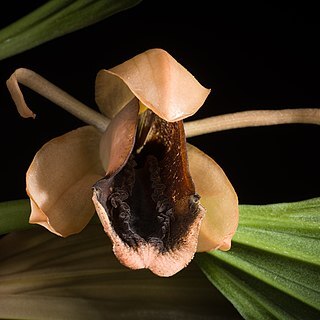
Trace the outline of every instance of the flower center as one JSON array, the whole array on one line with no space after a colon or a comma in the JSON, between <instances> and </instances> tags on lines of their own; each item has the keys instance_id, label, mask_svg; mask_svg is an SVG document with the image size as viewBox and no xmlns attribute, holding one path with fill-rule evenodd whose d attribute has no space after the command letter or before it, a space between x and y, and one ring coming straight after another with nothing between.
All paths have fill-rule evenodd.
<instances>
[{"instance_id":1,"label":"flower center","mask_svg":"<svg viewBox=\"0 0 320 320\"><path fill-rule=\"evenodd\" d=\"M112 222L115 230L122 240L131 246L139 245L145 241L163 248L163 241L168 240L170 236L170 224L175 221L173 204L169 197L165 194L166 187L161 178L159 162L155 156L151 155L147 156L143 165L139 169L133 155L132 155L126 165L121 172L115 179L112 193L108 196L107 205L109 213L109 218Z\"/></svg>"}]
</instances>

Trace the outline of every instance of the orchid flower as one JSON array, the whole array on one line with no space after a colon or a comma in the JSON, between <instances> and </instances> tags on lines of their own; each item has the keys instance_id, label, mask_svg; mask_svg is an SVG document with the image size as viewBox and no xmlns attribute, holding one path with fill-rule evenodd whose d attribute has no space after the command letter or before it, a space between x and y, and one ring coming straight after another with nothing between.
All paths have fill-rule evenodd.
<instances>
[{"instance_id":1,"label":"orchid flower","mask_svg":"<svg viewBox=\"0 0 320 320\"><path fill-rule=\"evenodd\" d=\"M215 161L195 147L186 143L185 129L189 136L200 133L196 127L204 128L202 133L252 125L264 125L294 122L311 122L319 118L317 109L282 110L281 116L276 113L261 115L259 111L227 116L221 119L222 124L208 130L208 121L195 126L190 122L184 127L183 120L192 115L203 105L210 91L199 83L187 70L163 49L151 49L111 69L99 71L96 80L96 102L102 114L95 112L30 70L18 68L6 83L22 117L36 117L24 101L18 81L46 97L89 124L67 133L48 142L37 152L27 172L26 179L26 189L31 201L30 223L40 224L52 232L63 237L80 232L97 211L105 231L113 242L113 251L121 263L133 269L147 268L157 275L170 276L184 268L192 259L196 251L227 250L231 248L231 240L238 226L238 200L232 185L223 171Z\"/></svg>"},{"instance_id":2,"label":"orchid flower","mask_svg":"<svg viewBox=\"0 0 320 320\"><path fill-rule=\"evenodd\" d=\"M112 69L99 71L96 81L96 101L103 115L111 119L110 124L100 132L92 126L83 127L52 140L42 147L36 155L27 173L27 192L31 200L32 211L29 222L40 224L62 237L81 231L87 224L96 210L107 234L112 240L115 254L123 264L133 269L148 268L156 274L164 276L172 275L186 266L192 259L196 250L229 249L231 240L238 224L238 208L237 197L231 184L222 170L213 160L193 146L187 145L182 120L196 112L204 102L210 91L202 86L192 75L164 50L154 49L143 53ZM26 71L20 69L8 80L8 86L22 116L35 116L27 106L17 84L17 79L24 83L20 74ZM207 208L207 219L202 220ZM199 238L201 224L203 231Z\"/></svg>"}]
</instances>

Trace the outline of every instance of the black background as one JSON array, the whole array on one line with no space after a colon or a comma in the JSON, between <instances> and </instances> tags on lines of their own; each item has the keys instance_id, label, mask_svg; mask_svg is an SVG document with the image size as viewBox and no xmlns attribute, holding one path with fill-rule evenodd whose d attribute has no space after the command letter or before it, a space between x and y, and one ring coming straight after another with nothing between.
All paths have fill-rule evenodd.
<instances>
[{"instance_id":1,"label":"black background","mask_svg":"<svg viewBox=\"0 0 320 320\"><path fill-rule=\"evenodd\" d=\"M313 3L272 5L267 2L246 3L236 4L229 2L200 1L196 2L178 1L144 1L132 8L116 14L97 24L62 37L0 62L1 176L1 201L25 198L25 173L36 151L48 140L82 125L80 121L28 89L24 90L28 104L37 114L36 120L20 118L6 88L5 81L17 67L25 67L34 70L85 103L95 108L94 95L94 82L96 74L101 68L110 68L148 49L157 47L165 49L192 73L203 85L212 89L210 96L193 119L238 111L258 109L273 109L307 107L320 107L319 70L319 20ZM320 196L319 141L320 128L314 125L285 125L259 128L237 129L188 139L194 144L214 158L225 171L237 191L240 203L260 204L300 200ZM3 1L0 6L0 26L3 27L46 1L10 1L10 5Z\"/></svg>"}]
</instances>

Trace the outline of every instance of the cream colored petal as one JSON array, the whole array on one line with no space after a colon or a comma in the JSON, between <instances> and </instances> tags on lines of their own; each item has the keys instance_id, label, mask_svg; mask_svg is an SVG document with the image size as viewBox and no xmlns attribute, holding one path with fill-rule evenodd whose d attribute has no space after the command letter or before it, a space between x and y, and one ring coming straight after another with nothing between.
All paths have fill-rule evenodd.
<instances>
[{"instance_id":1,"label":"cream colored petal","mask_svg":"<svg viewBox=\"0 0 320 320\"><path fill-rule=\"evenodd\" d=\"M219 165L212 159L204 153L192 145L188 144L188 155L190 171L196 187L196 191L201 197L200 202L207 210L201 226L197 251L208 251L214 249L229 250L231 246L231 240L238 226L238 201L237 196L229 180Z\"/></svg>"},{"instance_id":2,"label":"cream colored petal","mask_svg":"<svg viewBox=\"0 0 320 320\"><path fill-rule=\"evenodd\" d=\"M99 145L101 134L94 128L90 126L85 126L56 138L51 140L42 147L35 156L28 170L26 179L27 187L27 192L30 197L32 210L30 218L30 223L39 224L45 227L52 232L62 236L67 236L81 231L86 225L94 214L95 210L91 200L92 194L92 185L104 175L104 171L99 158Z\"/></svg>"},{"instance_id":3,"label":"cream colored petal","mask_svg":"<svg viewBox=\"0 0 320 320\"><path fill-rule=\"evenodd\" d=\"M191 73L175 60L172 56L162 49L150 49L115 67L109 70L102 70L98 73L96 81L96 101L102 113L111 119L135 96L146 106L159 116L168 121L178 121L194 114L202 105L210 92L197 81Z\"/></svg>"},{"instance_id":4,"label":"cream colored petal","mask_svg":"<svg viewBox=\"0 0 320 320\"><path fill-rule=\"evenodd\" d=\"M135 98L128 103L126 107L122 109L112 121L102 136L100 144L100 158L106 173L106 175L110 175L120 170L127 161L132 151L134 145L138 119L139 105L139 101Z\"/></svg>"}]
</instances>

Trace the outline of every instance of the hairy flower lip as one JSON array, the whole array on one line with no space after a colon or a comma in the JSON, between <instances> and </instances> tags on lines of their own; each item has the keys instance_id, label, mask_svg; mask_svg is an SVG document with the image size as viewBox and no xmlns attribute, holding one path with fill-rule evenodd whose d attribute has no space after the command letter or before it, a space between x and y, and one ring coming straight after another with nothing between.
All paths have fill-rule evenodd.
<instances>
[{"instance_id":1,"label":"hairy flower lip","mask_svg":"<svg viewBox=\"0 0 320 320\"><path fill-rule=\"evenodd\" d=\"M132 115L140 119L139 132L145 140L138 143L139 155L137 149L136 139L128 139L132 144L132 148L126 143L118 146L117 151L120 155L117 168L107 163L107 175L93 186L93 200L98 214L106 232L113 242L113 249L120 262L129 267L135 269L147 268L158 275L163 276L171 276L186 266L192 259L196 251L201 222L203 218L205 210L199 203L188 167L185 136L182 122L168 122L162 119L149 110L138 116L137 104L128 103L112 120L104 135L104 141L108 141L107 149L110 153L109 160L114 163L112 157L119 158L109 145L113 145L112 139L118 140L119 135L132 137L136 135L137 127ZM143 127L150 126L144 130L141 126L141 122ZM129 122L135 125L125 125ZM127 160L130 153L131 160Z\"/></svg>"},{"instance_id":2,"label":"hairy flower lip","mask_svg":"<svg viewBox=\"0 0 320 320\"><path fill-rule=\"evenodd\" d=\"M127 267L134 269L142 269L147 268L155 274L164 277L169 277L175 274L185 268L193 258L196 251L196 247L198 235L196 231L198 229L205 211L205 210L201 205L201 212L198 216L198 218L195 222L195 228L191 228L189 235L188 233L189 242L189 247L182 250L173 250L169 253L162 254L155 248L147 243L144 243L135 250L126 245L124 245L118 234L114 231L105 213L105 210L98 199L99 195L99 190L95 189L92 199L95 205L98 215L102 222L105 231L109 236L113 244L113 251L120 262Z\"/></svg>"}]
</instances>

